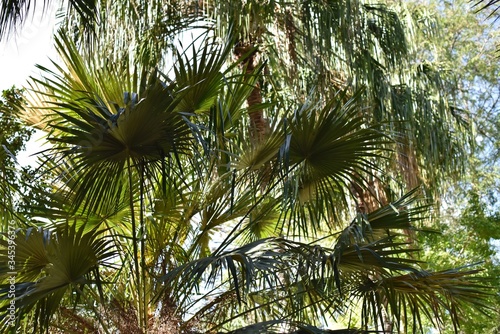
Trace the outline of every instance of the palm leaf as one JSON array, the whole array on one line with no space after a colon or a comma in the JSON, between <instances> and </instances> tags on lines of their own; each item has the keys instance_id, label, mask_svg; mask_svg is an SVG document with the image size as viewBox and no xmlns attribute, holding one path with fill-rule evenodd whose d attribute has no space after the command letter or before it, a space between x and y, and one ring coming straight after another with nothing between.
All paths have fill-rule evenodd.
<instances>
[{"instance_id":1,"label":"palm leaf","mask_svg":"<svg viewBox=\"0 0 500 334\"><path fill-rule=\"evenodd\" d=\"M178 93L182 95L182 99L177 106L177 110L188 114L197 113L207 113L215 103L215 99L219 96L223 81L222 82L223 75L231 70L231 66L223 70L223 66L227 60L230 53L232 44L231 35L228 35L224 45L220 46L206 39L201 41L202 45L201 52L193 45L196 40L191 44L191 58L186 50L181 54L179 51L176 56L177 62L174 68L175 80L179 86Z\"/></svg>"},{"instance_id":2,"label":"palm leaf","mask_svg":"<svg viewBox=\"0 0 500 334\"><path fill-rule=\"evenodd\" d=\"M352 182L361 184L365 183L360 174L373 175L373 170L377 170L374 161L383 157L379 149L386 141L383 135L374 128L365 127L360 102L361 90L357 94L343 104L343 98L347 92L341 92L323 105L320 101L311 101L305 104L296 112L290 126L290 141L285 143L287 150L282 152L282 161L289 166L295 166L295 177L289 180L285 186L285 195L289 202L291 214L289 218L297 222L309 221L317 231L320 224L326 223L328 228L334 228L340 217L338 208L347 203L349 189ZM303 225L298 228L307 231L307 226Z\"/></svg>"},{"instance_id":3,"label":"palm leaf","mask_svg":"<svg viewBox=\"0 0 500 334\"><path fill-rule=\"evenodd\" d=\"M37 6L37 2L40 7L42 1L22 0L9 1L2 1L2 6L0 10L0 39L8 37L9 33L14 32L25 22L31 11L32 13ZM69 6L74 9L81 16L82 22L86 22L86 28L92 31L93 25L95 22L97 11L97 7L96 0L73 0L69 2ZM54 2L49 0L44 0L43 5L44 12Z\"/></svg>"},{"instance_id":4,"label":"palm leaf","mask_svg":"<svg viewBox=\"0 0 500 334\"><path fill-rule=\"evenodd\" d=\"M67 224L53 231L41 229L29 229L25 231L19 231L16 237L16 293L16 305L19 310L19 318L33 309L40 322L41 329L47 328L49 320L57 309L63 297L72 286L79 286L98 284L97 277L92 275L99 266L105 265L108 260L114 256L114 251L108 241L100 236L101 232L94 230L84 233L85 225L76 230L74 225ZM3 285L1 291L2 309L2 320L6 319L8 312L7 307L10 298L8 297L9 285ZM10 270L2 267L2 275L6 275ZM2 246L6 248L6 243L2 240Z\"/></svg>"},{"instance_id":5,"label":"palm leaf","mask_svg":"<svg viewBox=\"0 0 500 334\"><path fill-rule=\"evenodd\" d=\"M500 0L477 0L473 6L473 8L478 6L477 11L488 11L490 12L489 17L493 16L497 16L498 17L497 13L500 7L499 4Z\"/></svg>"},{"instance_id":6,"label":"palm leaf","mask_svg":"<svg viewBox=\"0 0 500 334\"><path fill-rule=\"evenodd\" d=\"M249 290L256 271L261 270L270 270L274 262L268 255L261 253L271 244L273 244L273 239L261 239L238 248L212 255L187 263L176 268L160 279L168 285L180 285L172 290L183 292L179 295L186 295L201 282L202 277L208 272L208 279L207 284L213 285L215 281L222 279L221 272L222 268L226 268L239 302L241 302L243 297ZM236 266L240 268L236 272Z\"/></svg>"},{"instance_id":7,"label":"palm leaf","mask_svg":"<svg viewBox=\"0 0 500 334\"><path fill-rule=\"evenodd\" d=\"M172 154L179 154L186 151L186 145L190 138L190 130L180 114L174 111L176 103L171 94L173 87L164 87L154 73L150 76L148 85L141 95L133 92L110 90L128 87L137 87L135 83L111 85L109 82L121 82L121 78L115 76L115 72L111 70L93 74L83 69L92 68L92 64L84 66L82 60L68 40L62 37L58 46L66 55L69 72L60 77L58 82L50 80L42 84L47 88L67 91L76 91L77 96L73 98L69 94L64 100L53 102L57 109L57 117L49 122L54 134L49 138L56 144L52 151L75 160L71 167L74 171L74 176L79 178L72 183L77 195L74 200L74 207L78 208L82 203L89 212L95 212L101 205L117 199L127 186L128 180L123 177L124 171L131 167L137 170L151 166L156 166L154 162L166 158ZM104 86L100 84L102 76L107 76L108 84ZM76 74L79 80L73 81L65 78L71 78L70 72ZM98 97L104 91L104 96ZM118 95L121 100L115 100Z\"/></svg>"},{"instance_id":8,"label":"palm leaf","mask_svg":"<svg viewBox=\"0 0 500 334\"><path fill-rule=\"evenodd\" d=\"M396 322L396 327L413 322L415 326L421 327L424 317L432 321L439 328L445 323L451 323L457 332L461 318L461 311L466 304L482 312L491 311L491 305L485 304L484 299L489 295L484 278L474 277L480 270L463 270L466 268L460 268L432 273L421 271L404 275L385 278L379 280L367 278L364 285L359 286L359 294L363 301L365 315L376 309L375 305L380 304L380 300L386 300L389 305L389 309ZM371 313L371 318L376 320L380 315Z\"/></svg>"}]
</instances>

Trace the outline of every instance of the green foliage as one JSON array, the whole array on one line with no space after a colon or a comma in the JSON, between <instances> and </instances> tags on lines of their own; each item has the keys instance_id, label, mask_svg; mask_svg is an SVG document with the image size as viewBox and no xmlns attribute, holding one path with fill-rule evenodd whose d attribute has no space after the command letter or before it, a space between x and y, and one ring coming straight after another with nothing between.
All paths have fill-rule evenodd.
<instances>
[{"instance_id":1,"label":"green foliage","mask_svg":"<svg viewBox=\"0 0 500 334\"><path fill-rule=\"evenodd\" d=\"M499 177L497 149L498 133L497 128L499 116L497 102L500 95L498 84L500 69L496 51L500 38L498 31L486 21L484 16L473 12L470 8L470 3L466 1L456 1L444 4L431 1L424 7L417 3L412 6L414 15L418 17L423 35L417 39L418 51L414 56L428 60L437 60L443 80L443 87L452 98L454 109L461 113L465 112L473 123L475 131L474 145L470 149L468 174L457 184L449 188L444 199L444 209L440 219L430 226L443 233L438 235L427 235L420 240L425 251L425 258L431 270L440 270L453 265L460 266L475 262L481 263L484 269L482 276L489 278L493 287L499 286L500 266L498 255L498 248L493 246L493 242L499 238L498 229L498 206L496 198ZM498 297L499 291L495 288L488 300L494 309L493 318L465 309L464 314L465 321L461 328L464 333L493 333L499 330L495 320L500 310ZM444 332L453 332L450 325L445 324L443 328ZM442 251L435 251L437 245Z\"/></svg>"},{"instance_id":2,"label":"green foliage","mask_svg":"<svg viewBox=\"0 0 500 334\"><path fill-rule=\"evenodd\" d=\"M14 87L3 92L0 101L0 140L2 147L2 170L12 182L14 179L14 171L11 169L15 166L17 154L24 149L26 143L30 138L34 131L23 124L16 115L19 109L25 107L25 101L22 95L23 91Z\"/></svg>"},{"instance_id":3,"label":"green foliage","mask_svg":"<svg viewBox=\"0 0 500 334\"><path fill-rule=\"evenodd\" d=\"M425 251L425 256L429 270L439 270L453 265L458 266L473 262L481 263L483 270L481 276L490 281L493 288L487 302L493 307L493 319L500 314L499 300L500 272L500 260L498 256L498 250L492 246L491 241L498 238L498 229L499 219L497 214L492 216L486 215L484 203L479 203L477 194L470 192L467 197L468 203L458 218L443 218L441 223L438 227L442 234L421 238L422 246ZM466 333L480 332L487 333L494 333L499 327L490 316L478 313L466 308L463 312L463 316L466 320L460 328ZM443 251L430 251L435 249L435 245L439 245ZM447 329L449 325L445 323L443 328ZM453 331L446 329L445 333Z\"/></svg>"},{"instance_id":4,"label":"green foliage","mask_svg":"<svg viewBox=\"0 0 500 334\"><path fill-rule=\"evenodd\" d=\"M81 8L75 18L71 9L55 39L60 58L52 71L40 65L43 75L32 80L30 106L19 117L44 130L51 145L38 163L44 179L34 179L25 213L29 226L16 230L15 268L2 267L0 301L4 324L8 321L8 304L17 302L17 324L36 331L166 333L253 333L257 332L326 333L322 327L347 327L341 332L412 331L444 326L454 329L479 312L495 311L490 289L481 269L453 260L445 267L435 267L422 261L415 236L428 227L429 207L419 190L435 195L464 171L471 135L469 121L452 102L453 81L432 59L418 59L413 44L420 35L406 8L353 1L328 2L318 1L269 2L253 1L185 2L98 2L100 22L81 20ZM485 210L473 205L465 213L471 223L460 223L484 236L495 223ZM205 29L197 41L182 49L169 49L175 36L195 22ZM254 140L251 116L259 115L266 128L260 140ZM12 269L16 271L15 299L9 294ZM3 240L0 248L5 259L12 242ZM423 34L434 28L424 19ZM431 241L419 240L424 249ZM88 39L88 30L98 33ZM263 98L251 99L257 91Z\"/></svg>"},{"instance_id":5,"label":"green foliage","mask_svg":"<svg viewBox=\"0 0 500 334\"><path fill-rule=\"evenodd\" d=\"M34 131L33 129L29 128L21 121L17 115L27 105L22 95L23 91L14 87L3 91L0 100L0 200L0 227L2 232L6 232L10 221L16 216L15 209L19 202L19 195L23 190L22 183L19 177L28 171L27 167L20 170L16 157L25 147L26 142L29 140Z\"/></svg>"},{"instance_id":6,"label":"green foliage","mask_svg":"<svg viewBox=\"0 0 500 334\"><path fill-rule=\"evenodd\" d=\"M98 288L102 290L98 268L106 265L105 261L113 256L112 247L104 238L99 236L104 232L93 230L85 232L84 225L77 230L75 225L66 224L51 230L29 228L25 231L16 233L15 244L15 269L7 266L2 267L2 273L16 272L15 281L23 283L15 285L16 311L17 321L21 321L29 311L35 311L34 331L40 330L42 332L48 329L50 319L56 311L64 298L73 298L71 291L81 293L87 286L97 284ZM10 284L2 285L0 292L2 300L6 301L1 306L2 314L8 314L7 308L11 298L7 298L10 291ZM8 263L8 257L2 252L2 263ZM2 241L2 249L8 249L8 242ZM4 326L9 328L4 315L1 319Z\"/></svg>"}]
</instances>

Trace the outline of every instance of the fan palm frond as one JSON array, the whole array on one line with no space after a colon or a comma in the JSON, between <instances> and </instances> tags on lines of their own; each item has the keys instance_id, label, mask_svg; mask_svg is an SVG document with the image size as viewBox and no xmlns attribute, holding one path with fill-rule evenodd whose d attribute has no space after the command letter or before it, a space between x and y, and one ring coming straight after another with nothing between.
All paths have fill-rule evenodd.
<instances>
[{"instance_id":1,"label":"fan palm frond","mask_svg":"<svg viewBox=\"0 0 500 334\"><path fill-rule=\"evenodd\" d=\"M100 284L98 267L109 265L111 259L115 254L113 247L102 235L102 231L92 230L85 232L85 225L77 229L72 225L58 226L55 230L30 228L25 231L19 231L16 236L15 268L2 267L2 276L7 276L9 272L17 272L15 288L16 306L19 311L19 318L34 308L39 319L40 328L47 328L49 320L59 306L62 299L70 289L75 288L81 292L85 286ZM1 291L2 309L2 319L5 320L8 313L7 307L11 298L8 294L10 285L3 283ZM7 242L2 240L2 248L7 249Z\"/></svg>"},{"instance_id":2,"label":"fan palm frond","mask_svg":"<svg viewBox=\"0 0 500 334\"><path fill-rule=\"evenodd\" d=\"M165 86L154 72L147 77L145 72L128 74L110 66L92 71L95 64L85 64L75 48L67 38L62 34L58 40L59 49L69 68L61 75L41 83L50 93L41 92L42 96L52 97L57 92L60 99L52 102L56 117L48 121L52 130L51 140L55 145L52 151L65 157L71 157L76 162L69 167L76 171L73 176L70 169L68 175L79 178L71 183L75 186L76 196L73 203L77 209L81 204L91 212L95 212L103 203L116 201L127 187L128 180L123 173L130 168L140 170L172 155L188 152L186 144L191 140L191 131L181 115L174 110L178 102L172 95L174 87ZM128 88L136 88L139 92L124 90ZM112 192L104 191L107 186ZM134 80L142 75L145 77Z\"/></svg>"},{"instance_id":3,"label":"fan palm frond","mask_svg":"<svg viewBox=\"0 0 500 334\"><path fill-rule=\"evenodd\" d=\"M36 10L37 6L45 11L52 5L55 5L53 0L45 0L41 1L31 0L10 0L8 1L2 1L2 5L0 8L0 39L8 37L12 32L16 32L25 22L29 17ZM94 25L97 23L98 9L98 2L95 0L71 0L69 3L69 8L75 11L85 25L85 29L87 33L91 33L95 31Z\"/></svg>"},{"instance_id":4,"label":"fan palm frond","mask_svg":"<svg viewBox=\"0 0 500 334\"><path fill-rule=\"evenodd\" d=\"M441 328L444 324L451 325L458 331L462 310L466 307L473 307L481 312L491 311L491 305L484 304L484 298L491 294L485 287L486 278L473 277L481 271L477 269L461 268L431 273L424 271L419 271L399 276L379 278L369 277L358 287L358 295L362 299L363 313L376 322L381 318L379 306L381 301L386 301L389 306L388 310L393 318L397 327L403 330L403 326L413 322L413 325L422 328L425 319L432 321L436 327Z\"/></svg>"},{"instance_id":5,"label":"fan palm frond","mask_svg":"<svg viewBox=\"0 0 500 334\"><path fill-rule=\"evenodd\" d=\"M465 279L469 275L473 275L476 271L465 272L457 271L442 273L426 273L420 269L421 262L414 258L417 249L409 247L407 242L397 240L406 236L396 231L415 228L413 224L421 213L422 207L409 208L410 203L416 200L415 191L401 199L373 213L362 220L356 220L338 235L331 248L325 247L318 242L309 244L282 238L270 238L257 240L233 249L220 249L206 257L180 265L162 277L166 287L158 296L170 291L178 291L179 306L201 303L200 316L212 308L224 308L225 302L232 303L237 302L239 306L233 309L228 320L217 323L216 327L256 312L279 317L282 311L287 309L287 318L309 321L308 311L320 316L325 313L334 318L340 315L347 307L345 296L356 295L366 307L364 312L371 310L366 319L377 322L382 308L381 300L389 300L392 309L399 322L408 323L415 319L403 318L402 313L408 302L405 298L412 298L412 314L421 314L430 319L444 319L444 312L475 296L479 299L475 305L480 309L484 306L480 300L486 294L484 285ZM453 295L448 304L435 300L435 288L447 296ZM208 291L201 299L193 298L191 291ZM448 291L454 283L446 279L456 280L457 290ZM432 284L426 289L418 289L421 284ZM264 322L254 326L268 326L273 324ZM456 325L459 321L458 316L451 320ZM372 323L362 322L365 329ZM432 308L440 312L427 312ZM376 292L376 299L369 299ZM436 279L431 283L431 276ZM398 300L393 298L398 293ZM210 295L210 301L205 300Z\"/></svg>"},{"instance_id":6,"label":"fan palm frond","mask_svg":"<svg viewBox=\"0 0 500 334\"><path fill-rule=\"evenodd\" d=\"M496 16L498 19L498 15L497 13L500 8L500 1L498 0L479 0L474 2L473 8L475 7L477 11L488 11L490 12L489 16Z\"/></svg>"},{"instance_id":7,"label":"fan palm frond","mask_svg":"<svg viewBox=\"0 0 500 334\"><path fill-rule=\"evenodd\" d=\"M182 99L177 106L177 110L188 114L199 113L207 113L214 104L222 88L224 74L229 72L234 65L227 68L223 68L232 49L233 39L230 32L225 40L225 45L219 45L207 38L201 40L202 46L201 50L197 50L194 44L200 37L193 42L190 47L183 51L183 53L177 52L176 59L177 61L174 67L175 79L179 87L177 93L182 95Z\"/></svg>"},{"instance_id":8,"label":"fan palm frond","mask_svg":"<svg viewBox=\"0 0 500 334\"><path fill-rule=\"evenodd\" d=\"M296 218L296 221L309 221L317 228L320 223L326 223L329 228L335 228L335 222L340 222L338 208L345 205L349 198L348 192L352 182L363 185L366 181L359 175L374 175L373 170L377 170L373 160L383 158L380 147L388 141L383 134L374 128L366 127L362 115L361 90L344 103L345 91L324 103L311 101L305 104L295 114L289 125L290 129L290 138L286 145L287 151L282 152L288 161L288 165L295 165L296 177L285 189L289 189L287 197L291 197L292 214L289 219Z\"/></svg>"}]
</instances>

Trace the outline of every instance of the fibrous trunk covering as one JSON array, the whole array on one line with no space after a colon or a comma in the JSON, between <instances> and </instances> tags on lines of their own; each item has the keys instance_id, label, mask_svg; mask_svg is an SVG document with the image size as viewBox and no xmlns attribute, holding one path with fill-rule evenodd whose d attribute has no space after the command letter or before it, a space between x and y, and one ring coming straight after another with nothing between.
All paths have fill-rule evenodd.
<instances>
[{"instance_id":1,"label":"fibrous trunk covering","mask_svg":"<svg viewBox=\"0 0 500 334\"><path fill-rule=\"evenodd\" d=\"M259 106L263 103L261 92L261 88L259 82L255 81L253 89L247 99L247 103L249 111L249 121L250 125L249 134L253 145L257 145L262 142L266 138L270 131L270 128L268 120L264 118L263 109ZM258 53L255 47L249 44L239 45L235 47L235 53L245 70L245 73L249 79L254 75L255 68L257 64Z\"/></svg>"}]
</instances>

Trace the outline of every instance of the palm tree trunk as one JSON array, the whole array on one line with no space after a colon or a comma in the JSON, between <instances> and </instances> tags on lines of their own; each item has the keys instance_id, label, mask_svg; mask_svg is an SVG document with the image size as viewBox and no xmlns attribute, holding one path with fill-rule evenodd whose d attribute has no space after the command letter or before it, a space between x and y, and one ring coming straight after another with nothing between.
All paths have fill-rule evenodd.
<instances>
[{"instance_id":1,"label":"palm tree trunk","mask_svg":"<svg viewBox=\"0 0 500 334\"><path fill-rule=\"evenodd\" d=\"M366 186L361 185L355 179L360 179L358 174L356 178L351 181L351 191L356 198L356 204L357 212L363 214L367 214L372 212L389 203L386 192L382 184L378 179L374 179L367 182Z\"/></svg>"},{"instance_id":2,"label":"palm tree trunk","mask_svg":"<svg viewBox=\"0 0 500 334\"><path fill-rule=\"evenodd\" d=\"M268 121L264 117L263 109L259 108L256 111L251 108L258 105L262 103L262 99L259 82L258 84L257 82L252 92L247 99L248 108L252 110L249 112L250 128L250 137L253 143L256 144L261 143L266 137L269 133L269 125Z\"/></svg>"},{"instance_id":3,"label":"palm tree trunk","mask_svg":"<svg viewBox=\"0 0 500 334\"><path fill-rule=\"evenodd\" d=\"M252 147L257 147L267 139L271 131L269 121L264 116L264 111L261 106L263 101L262 97L260 84L258 80L252 80L252 78L255 74L255 69L258 62L258 50L254 45L250 44L236 46L234 51L239 60L244 68L247 82L254 82L252 91L247 98L247 102L249 121L249 136ZM271 166L269 162L261 167L260 186L261 191L264 192L271 178Z\"/></svg>"},{"instance_id":4,"label":"palm tree trunk","mask_svg":"<svg viewBox=\"0 0 500 334\"><path fill-rule=\"evenodd\" d=\"M263 102L260 85L258 81L256 81L250 94L247 99L247 104L249 111L249 125L250 123L249 133L252 144L256 145L262 142L268 135L270 131L269 121L264 116L264 110L258 106ZM247 81L252 81L249 79L253 76L258 60L258 50L256 50L255 46L250 44L240 45L236 46L234 52L244 68Z\"/></svg>"}]
</instances>

